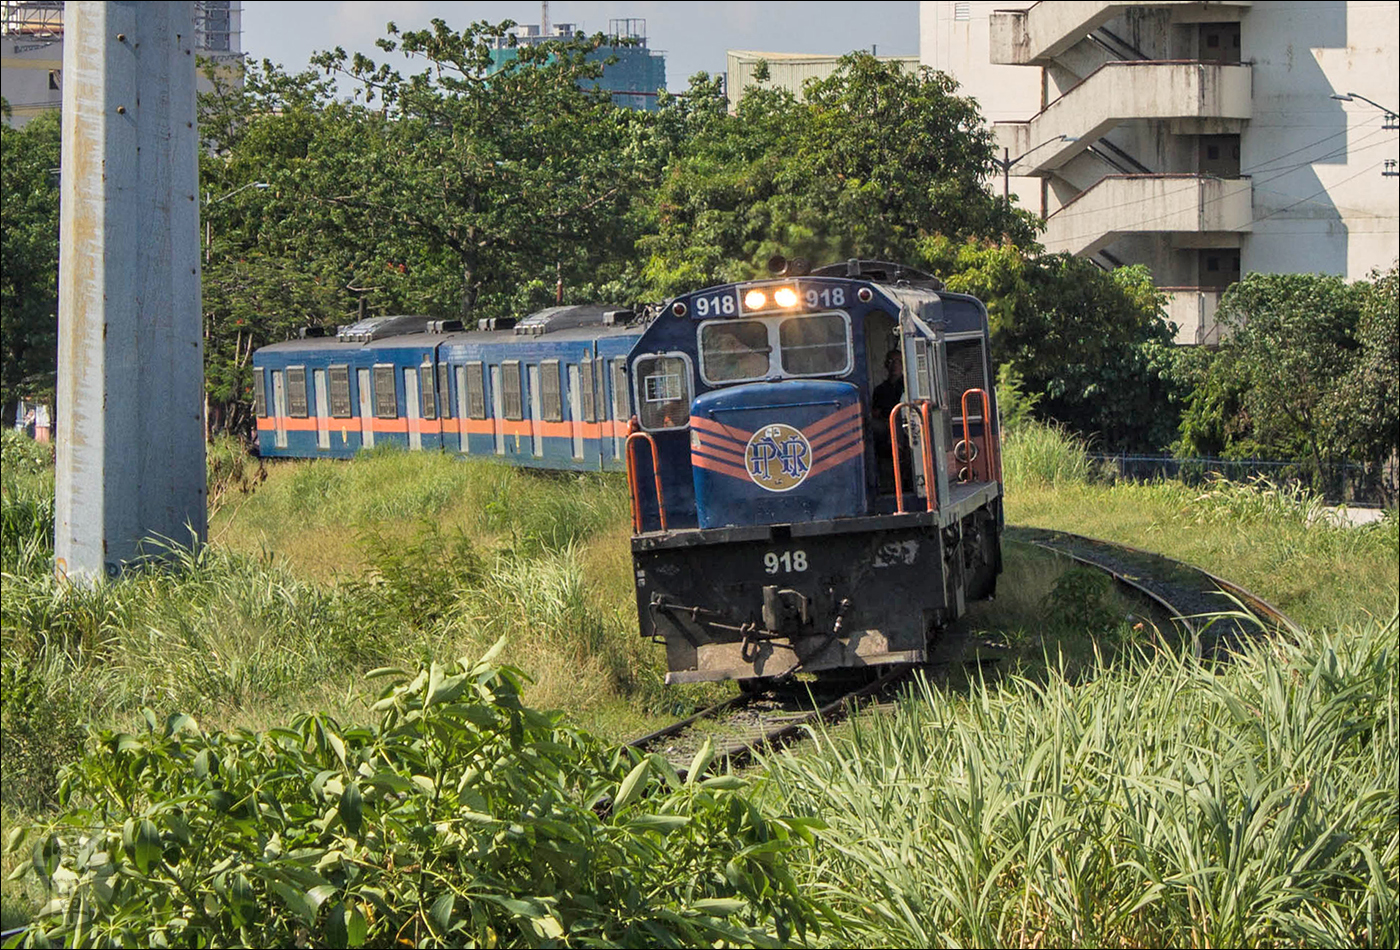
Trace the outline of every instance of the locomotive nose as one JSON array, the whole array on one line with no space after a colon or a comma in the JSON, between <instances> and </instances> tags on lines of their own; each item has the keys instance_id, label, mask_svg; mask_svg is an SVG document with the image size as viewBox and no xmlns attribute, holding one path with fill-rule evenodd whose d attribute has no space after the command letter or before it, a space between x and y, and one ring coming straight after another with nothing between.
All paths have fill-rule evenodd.
<instances>
[{"instance_id":1,"label":"locomotive nose","mask_svg":"<svg viewBox=\"0 0 1400 950\"><path fill-rule=\"evenodd\" d=\"M866 514L865 436L859 391L853 384L830 381L789 381L780 387L757 382L709 392L693 401L691 419L691 456L699 527L703 528L746 525L768 525L854 516Z\"/></svg>"}]
</instances>

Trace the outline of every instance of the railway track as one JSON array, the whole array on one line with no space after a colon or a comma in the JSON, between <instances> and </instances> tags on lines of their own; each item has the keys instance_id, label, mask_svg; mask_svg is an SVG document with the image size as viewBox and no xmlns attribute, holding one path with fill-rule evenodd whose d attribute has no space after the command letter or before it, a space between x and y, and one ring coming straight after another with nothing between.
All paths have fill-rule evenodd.
<instances>
[{"instance_id":1,"label":"railway track","mask_svg":"<svg viewBox=\"0 0 1400 950\"><path fill-rule=\"evenodd\" d=\"M895 688L912 674L916 667L900 664L871 681L842 690L828 687L796 681L757 692L744 694L722 702L654 732L630 741L628 745L641 751L662 753L675 765L682 778L694 753L707 738L713 742L716 753L715 761L741 767L750 763L758 750L779 747L799 737L805 728L819 723L836 721L858 705Z\"/></svg>"},{"instance_id":2,"label":"railway track","mask_svg":"<svg viewBox=\"0 0 1400 950\"><path fill-rule=\"evenodd\" d=\"M1194 566L1149 551L1066 532L1037 528L1007 527L1002 540L1029 544L1069 558L1077 563L1105 572L1122 586L1160 606L1192 636L1198 657L1213 658L1227 656L1230 650L1265 633L1287 629L1296 626L1277 607L1240 586Z\"/></svg>"},{"instance_id":3,"label":"railway track","mask_svg":"<svg viewBox=\"0 0 1400 950\"><path fill-rule=\"evenodd\" d=\"M1290 628L1294 624L1274 605L1233 583L1191 565L1141 549L1064 532L1035 528L1007 527L1003 540L1032 545L1068 558L1081 565L1104 572L1135 595L1146 598L1169 615L1190 637L1198 656L1211 659L1226 656L1232 647L1268 632ZM716 751L715 765L747 766L760 750L778 747L800 737L807 727L841 718L853 709L891 694L918 669L947 672L947 663L924 667L896 666L877 678L843 690L817 684L795 682L733 697L627 744L640 751L664 754L682 774L699 746L709 737Z\"/></svg>"}]
</instances>

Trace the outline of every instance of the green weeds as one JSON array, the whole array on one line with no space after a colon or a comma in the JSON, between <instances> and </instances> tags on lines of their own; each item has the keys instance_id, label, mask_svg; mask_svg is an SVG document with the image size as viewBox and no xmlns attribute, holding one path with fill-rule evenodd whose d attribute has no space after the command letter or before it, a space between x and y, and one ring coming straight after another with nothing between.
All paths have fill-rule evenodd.
<instances>
[{"instance_id":1,"label":"green weeds","mask_svg":"<svg viewBox=\"0 0 1400 950\"><path fill-rule=\"evenodd\" d=\"M1027 486L1056 486L1085 483L1091 479L1092 467L1087 457L1085 441L1061 428L1027 419L1014 429L1006 431L1003 448L1003 473L1008 492L1013 492Z\"/></svg>"},{"instance_id":2,"label":"green weeds","mask_svg":"<svg viewBox=\"0 0 1400 950\"><path fill-rule=\"evenodd\" d=\"M1400 754L1395 620L1349 631L1259 643L1221 670L1207 671L1186 652L1143 655L1130 672L1106 668L1074 682L1054 670L1047 682L1011 675L994 684L975 683L966 695L923 684L889 717L863 717L846 736L817 735L818 751L768 762L777 807L822 817L831 825L799 874L839 910L862 921L835 939L848 945L1239 946L1342 945L1392 946L1399 936L1400 831L1394 813L1394 763Z\"/></svg>"}]
</instances>

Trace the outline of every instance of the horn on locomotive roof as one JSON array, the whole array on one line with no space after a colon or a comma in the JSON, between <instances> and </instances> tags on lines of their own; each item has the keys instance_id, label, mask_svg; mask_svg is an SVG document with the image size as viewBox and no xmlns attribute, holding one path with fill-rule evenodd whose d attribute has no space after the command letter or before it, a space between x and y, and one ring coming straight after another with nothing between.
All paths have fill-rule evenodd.
<instances>
[{"instance_id":1,"label":"horn on locomotive roof","mask_svg":"<svg viewBox=\"0 0 1400 950\"><path fill-rule=\"evenodd\" d=\"M788 260L781 254L770 257L767 263L767 268L770 274L775 277L800 276L807 275L811 270L811 264L807 259L799 257Z\"/></svg>"}]
</instances>

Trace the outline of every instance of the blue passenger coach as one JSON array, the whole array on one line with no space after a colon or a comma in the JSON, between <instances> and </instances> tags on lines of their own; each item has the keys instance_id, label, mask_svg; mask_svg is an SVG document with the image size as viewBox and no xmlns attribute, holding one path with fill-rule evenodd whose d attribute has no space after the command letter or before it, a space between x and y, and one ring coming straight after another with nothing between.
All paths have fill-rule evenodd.
<instances>
[{"instance_id":1,"label":"blue passenger coach","mask_svg":"<svg viewBox=\"0 0 1400 950\"><path fill-rule=\"evenodd\" d=\"M350 457L360 450L388 443L415 450L437 450L472 456L497 456L519 465L568 470L620 470L632 405L625 357L640 335L629 311L575 306L550 308L519 321L494 321L482 330L464 333L459 322L416 317L373 318L343 328L333 337L304 334L302 338L261 348L254 356L254 395L260 453L265 457Z\"/></svg>"}]
</instances>

